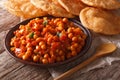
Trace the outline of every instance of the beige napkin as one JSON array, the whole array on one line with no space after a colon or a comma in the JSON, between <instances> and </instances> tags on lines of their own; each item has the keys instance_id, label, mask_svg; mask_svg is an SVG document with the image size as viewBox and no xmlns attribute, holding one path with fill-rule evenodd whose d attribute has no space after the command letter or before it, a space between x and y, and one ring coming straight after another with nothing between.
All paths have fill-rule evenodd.
<instances>
[{"instance_id":1,"label":"beige napkin","mask_svg":"<svg viewBox=\"0 0 120 80\"><path fill-rule=\"evenodd\" d=\"M120 60L120 35L112 36L106 36L98 34L92 33L93 39L92 37L93 41L92 39L92 44L90 48L86 54L81 58L76 60L76 61L63 65L56 67L50 68L48 69L53 77L54 78L58 76L68 70L72 68L78 64L81 63L80 60L84 61L85 60L95 53L95 51L97 47L98 46L102 43L107 43L105 42L109 43L113 43L116 44L117 48L118 47L116 51L111 55L104 57L103 57L99 59L98 59L89 65L82 69L78 71L69 77L68 79L72 79L73 78L75 80L80 80L75 77L80 75L81 75L81 74L97 68L103 68L108 65L112 65L113 60L114 61L116 61Z\"/></svg>"}]
</instances>

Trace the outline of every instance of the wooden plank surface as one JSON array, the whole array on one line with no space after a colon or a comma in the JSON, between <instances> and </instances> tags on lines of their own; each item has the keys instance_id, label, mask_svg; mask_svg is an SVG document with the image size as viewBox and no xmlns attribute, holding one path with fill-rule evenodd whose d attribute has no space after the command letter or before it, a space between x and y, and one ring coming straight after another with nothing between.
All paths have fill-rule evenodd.
<instances>
[{"instance_id":1,"label":"wooden plank surface","mask_svg":"<svg viewBox=\"0 0 120 80\"><path fill-rule=\"evenodd\" d=\"M6 11L1 9L0 10L0 18L1 16L0 25L0 80L52 80L52 77L48 70L46 68L42 68L28 65L23 64L15 60L9 55L8 55L6 51L4 51L4 38L7 31L8 30L13 26L18 23L20 19L17 17L12 15ZM116 62L114 62L111 66L107 66L103 68L93 70L85 73L78 76L71 77L70 76L68 80L120 80L120 62L118 61ZM73 74L75 75L78 73Z\"/></svg>"},{"instance_id":2,"label":"wooden plank surface","mask_svg":"<svg viewBox=\"0 0 120 80\"><path fill-rule=\"evenodd\" d=\"M50 74L47 69L33 66L27 65L26 65L15 60L9 55L8 55L5 50L1 55L0 53L0 80L52 80L52 78ZM83 74L78 76L71 77L70 76L68 80L120 80L120 62L118 61L116 62L114 62L111 66L107 66L104 68L96 69ZM76 72L77 73L73 75L75 75L78 73Z\"/></svg>"},{"instance_id":3,"label":"wooden plank surface","mask_svg":"<svg viewBox=\"0 0 120 80\"><path fill-rule=\"evenodd\" d=\"M77 71L76 74L72 74L74 75L74 77L68 77L70 78L66 80L120 80L120 62L118 61L113 63L112 64L112 65L104 67L104 68L95 69L83 74L75 76L77 74Z\"/></svg>"},{"instance_id":4,"label":"wooden plank surface","mask_svg":"<svg viewBox=\"0 0 120 80\"><path fill-rule=\"evenodd\" d=\"M47 69L45 68L38 67L34 66L26 65L15 60L9 55L5 52L7 51L5 51L1 54L0 55L0 80L46 80L50 78L51 76Z\"/></svg>"}]
</instances>

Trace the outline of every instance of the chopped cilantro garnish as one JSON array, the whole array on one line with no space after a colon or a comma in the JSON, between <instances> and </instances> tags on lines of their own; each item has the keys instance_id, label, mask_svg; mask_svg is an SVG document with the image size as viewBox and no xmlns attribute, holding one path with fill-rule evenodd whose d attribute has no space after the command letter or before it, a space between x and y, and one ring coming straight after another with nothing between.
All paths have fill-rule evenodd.
<instances>
[{"instance_id":1,"label":"chopped cilantro garnish","mask_svg":"<svg viewBox=\"0 0 120 80\"><path fill-rule=\"evenodd\" d=\"M48 20L44 20L43 23L44 27L45 26L48 24Z\"/></svg>"},{"instance_id":2,"label":"chopped cilantro garnish","mask_svg":"<svg viewBox=\"0 0 120 80\"><path fill-rule=\"evenodd\" d=\"M34 34L34 32L33 32L29 34L29 38L33 38Z\"/></svg>"},{"instance_id":3,"label":"chopped cilantro garnish","mask_svg":"<svg viewBox=\"0 0 120 80\"><path fill-rule=\"evenodd\" d=\"M59 32L58 31L56 35L59 37L61 36L61 33Z\"/></svg>"}]
</instances>

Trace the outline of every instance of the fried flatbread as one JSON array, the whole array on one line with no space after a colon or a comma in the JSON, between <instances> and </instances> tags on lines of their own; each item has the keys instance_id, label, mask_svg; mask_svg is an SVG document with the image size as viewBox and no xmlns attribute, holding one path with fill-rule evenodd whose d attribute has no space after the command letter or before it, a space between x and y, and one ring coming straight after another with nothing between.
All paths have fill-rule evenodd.
<instances>
[{"instance_id":1,"label":"fried flatbread","mask_svg":"<svg viewBox=\"0 0 120 80\"><path fill-rule=\"evenodd\" d=\"M116 14L116 11L106 11L101 9L90 7L88 7L86 8L81 11L79 16L82 24L89 29L94 31L95 32L104 34L109 35L119 34L120 32L120 15Z\"/></svg>"},{"instance_id":2,"label":"fried flatbread","mask_svg":"<svg viewBox=\"0 0 120 80\"><path fill-rule=\"evenodd\" d=\"M49 13L48 14L59 17L64 17L73 18L74 16L70 13L65 10L58 2L58 0L31 0L31 3L37 7L38 8L40 8L45 11Z\"/></svg>"},{"instance_id":3,"label":"fried flatbread","mask_svg":"<svg viewBox=\"0 0 120 80\"><path fill-rule=\"evenodd\" d=\"M81 0L82 2L90 6L103 8L106 9L116 9L120 8L120 1L118 0Z\"/></svg>"},{"instance_id":4,"label":"fried flatbread","mask_svg":"<svg viewBox=\"0 0 120 80\"><path fill-rule=\"evenodd\" d=\"M41 9L36 8L33 4L30 3L30 0L8 0L5 4L6 7L9 12L23 18L29 18L41 16L47 15L47 13Z\"/></svg>"},{"instance_id":5,"label":"fried flatbread","mask_svg":"<svg viewBox=\"0 0 120 80\"><path fill-rule=\"evenodd\" d=\"M81 10L87 6L80 1L82 0L58 0L58 1L66 10L72 14L77 15L78 16Z\"/></svg>"}]
</instances>

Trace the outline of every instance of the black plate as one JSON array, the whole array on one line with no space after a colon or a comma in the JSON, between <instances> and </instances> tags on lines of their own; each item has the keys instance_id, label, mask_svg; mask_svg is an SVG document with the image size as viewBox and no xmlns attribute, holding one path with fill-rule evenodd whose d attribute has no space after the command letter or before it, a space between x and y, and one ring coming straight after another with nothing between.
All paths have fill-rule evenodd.
<instances>
[{"instance_id":1,"label":"black plate","mask_svg":"<svg viewBox=\"0 0 120 80\"><path fill-rule=\"evenodd\" d=\"M15 56L14 54L10 49L10 43L11 39L14 35L13 32L18 29L20 25L24 25L28 23L30 20L35 19L33 18L26 20L18 24L9 30L9 31L6 36L5 41L5 48L8 53L14 58L19 61L23 63L37 66L46 67L51 67L58 66L64 64L68 64L66 63L72 62L76 59L81 57L87 52L91 45L92 39L91 40L91 35L89 31L89 30L84 27L83 26L80 22L81 21L79 21L75 19L68 19L73 22L74 22L74 24L80 27L87 36L85 43L85 45L81 51L77 56L71 58L64 61L50 64L44 64L38 63L27 61L25 61ZM54 18L50 16L49 16L48 18ZM41 18L43 17L38 17Z\"/></svg>"}]
</instances>

